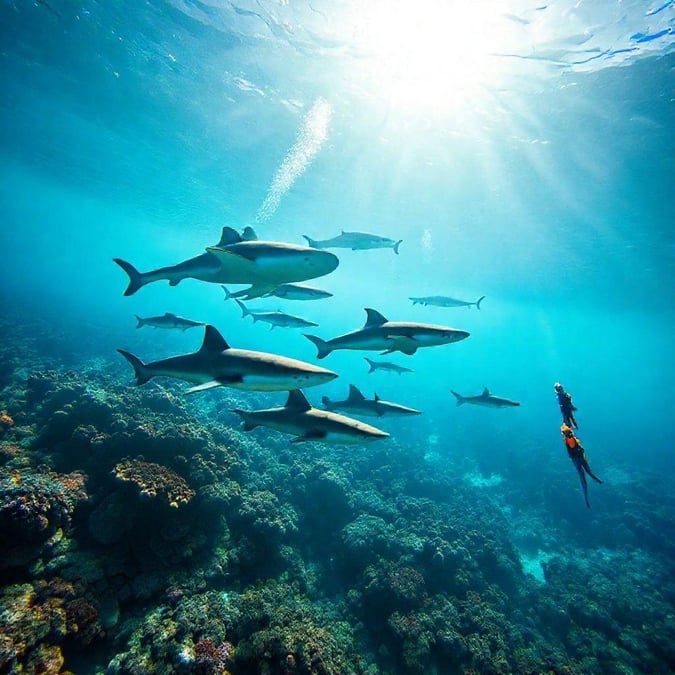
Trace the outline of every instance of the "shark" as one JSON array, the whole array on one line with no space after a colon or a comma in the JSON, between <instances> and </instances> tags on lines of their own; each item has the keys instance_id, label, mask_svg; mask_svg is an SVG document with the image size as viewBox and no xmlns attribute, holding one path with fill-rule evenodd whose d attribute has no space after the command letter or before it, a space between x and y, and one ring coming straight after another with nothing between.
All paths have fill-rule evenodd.
<instances>
[{"instance_id":1,"label":"shark","mask_svg":"<svg viewBox=\"0 0 675 675\"><path fill-rule=\"evenodd\" d=\"M319 289L305 285L288 283L289 284L282 284L264 295L264 297L276 297L289 300L301 300L301 301L322 299L332 297L332 293ZM224 284L222 287L225 293L225 299L238 298L245 297L248 293L247 289L234 292L230 292Z\"/></svg>"},{"instance_id":2,"label":"shark","mask_svg":"<svg viewBox=\"0 0 675 675\"><path fill-rule=\"evenodd\" d=\"M304 334L317 348L319 359L323 359L334 350L377 350L384 354L400 351L410 356L420 348L456 342L469 337L469 332L445 326L412 322L391 322L379 312L371 308L365 308L367 318L363 327L327 341L311 334Z\"/></svg>"},{"instance_id":3,"label":"shark","mask_svg":"<svg viewBox=\"0 0 675 675\"><path fill-rule=\"evenodd\" d=\"M248 309L239 299L234 300L242 310L242 317L252 316L254 323L258 321L265 322L270 324L270 331L275 327L298 328L318 326L318 324L280 311L262 312L255 312Z\"/></svg>"},{"instance_id":4,"label":"shark","mask_svg":"<svg viewBox=\"0 0 675 675\"><path fill-rule=\"evenodd\" d=\"M343 415L313 407L300 389L289 392L286 404L282 407L250 411L235 408L233 412L241 417L244 423L244 430L249 431L260 425L294 436L292 443L315 441L338 444L356 444L383 439L389 437L388 433L370 425Z\"/></svg>"},{"instance_id":5,"label":"shark","mask_svg":"<svg viewBox=\"0 0 675 675\"><path fill-rule=\"evenodd\" d=\"M180 379L193 384L185 393L195 393L223 386L252 391L284 391L319 385L335 379L338 375L332 371L298 360L269 353L231 348L217 329L211 325L206 325L204 338L200 349L195 352L146 363L126 350L117 350L133 367L137 386L143 385L154 377L168 377Z\"/></svg>"},{"instance_id":6,"label":"shark","mask_svg":"<svg viewBox=\"0 0 675 675\"><path fill-rule=\"evenodd\" d=\"M414 372L412 369L398 365L392 362L382 361L374 361L364 356L364 360L369 364L369 374L374 372L377 370L381 370L391 372L395 372L400 375L400 374L409 372L410 373Z\"/></svg>"},{"instance_id":7,"label":"shark","mask_svg":"<svg viewBox=\"0 0 675 675\"><path fill-rule=\"evenodd\" d=\"M303 281L328 274L336 269L339 263L338 258L332 253L309 247L280 242L264 241L257 239L247 239L232 228L224 227L218 245L206 247L206 252L177 264L141 273L131 263L119 258L112 259L128 274L129 283L123 295L130 296L147 284L166 279L171 287L188 278L214 283L238 283L251 285L244 298L262 297L283 283Z\"/></svg>"},{"instance_id":8,"label":"shark","mask_svg":"<svg viewBox=\"0 0 675 675\"><path fill-rule=\"evenodd\" d=\"M338 410L348 412L357 415L381 417L387 415L415 415L422 414L422 411L402 405L383 400L375 393L373 399L367 399L355 385L350 384L349 389L349 393L347 399L340 401L333 401L326 396L322 397L322 403L327 410L333 411Z\"/></svg>"},{"instance_id":9,"label":"shark","mask_svg":"<svg viewBox=\"0 0 675 675\"><path fill-rule=\"evenodd\" d=\"M470 307L475 305L477 309L480 309L480 305L486 296L482 296L473 302L461 300L445 296L429 296L425 297L411 297L409 298L414 305L418 304L435 306L448 308L459 307Z\"/></svg>"},{"instance_id":10,"label":"shark","mask_svg":"<svg viewBox=\"0 0 675 675\"><path fill-rule=\"evenodd\" d=\"M179 317L172 313L167 312L163 315L142 318L138 315L135 316L138 322L136 328L140 328L146 326L162 329L176 329L184 331L190 328L206 325L205 323Z\"/></svg>"},{"instance_id":11,"label":"shark","mask_svg":"<svg viewBox=\"0 0 675 675\"><path fill-rule=\"evenodd\" d=\"M516 407L521 406L519 402L504 398L492 395L486 386L479 396L463 396L453 391L450 392L456 397L456 405L459 406L465 403L487 407L497 408L512 407Z\"/></svg>"},{"instance_id":12,"label":"shark","mask_svg":"<svg viewBox=\"0 0 675 675\"><path fill-rule=\"evenodd\" d=\"M363 250L381 248L392 248L395 254L399 254L399 247L402 241L367 233L355 232L349 232L342 230L340 235L327 240L315 240L306 235L302 235L307 241L309 246L320 249L331 248L347 248L353 250Z\"/></svg>"}]
</instances>

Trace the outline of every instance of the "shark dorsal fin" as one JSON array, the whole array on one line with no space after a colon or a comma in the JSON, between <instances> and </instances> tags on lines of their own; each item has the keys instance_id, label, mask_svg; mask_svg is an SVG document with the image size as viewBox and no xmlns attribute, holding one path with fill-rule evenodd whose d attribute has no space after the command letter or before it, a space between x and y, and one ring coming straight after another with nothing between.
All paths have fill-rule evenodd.
<instances>
[{"instance_id":1,"label":"shark dorsal fin","mask_svg":"<svg viewBox=\"0 0 675 675\"><path fill-rule=\"evenodd\" d=\"M301 390L291 390L284 408L288 408L299 411L306 411L311 409L311 405Z\"/></svg>"},{"instance_id":2,"label":"shark dorsal fin","mask_svg":"<svg viewBox=\"0 0 675 675\"><path fill-rule=\"evenodd\" d=\"M365 398L361 391L354 385L350 383L349 388L349 392L348 399L353 401L357 400L361 401L366 399Z\"/></svg>"},{"instance_id":3,"label":"shark dorsal fin","mask_svg":"<svg viewBox=\"0 0 675 675\"><path fill-rule=\"evenodd\" d=\"M221 352L230 348L229 345L220 333L213 325L206 325L204 339L200 351Z\"/></svg>"},{"instance_id":4,"label":"shark dorsal fin","mask_svg":"<svg viewBox=\"0 0 675 675\"><path fill-rule=\"evenodd\" d=\"M484 387L484 389L481 395L483 397L488 397L490 396L490 392L488 388L489 387Z\"/></svg>"},{"instance_id":5,"label":"shark dorsal fin","mask_svg":"<svg viewBox=\"0 0 675 675\"><path fill-rule=\"evenodd\" d=\"M378 402L381 400L377 393L375 391L374 395L374 399L377 403Z\"/></svg>"},{"instance_id":6,"label":"shark dorsal fin","mask_svg":"<svg viewBox=\"0 0 675 675\"><path fill-rule=\"evenodd\" d=\"M221 237L216 247L222 247L227 246L242 241L242 237L237 231L230 227L226 226L222 228Z\"/></svg>"},{"instance_id":7,"label":"shark dorsal fin","mask_svg":"<svg viewBox=\"0 0 675 675\"><path fill-rule=\"evenodd\" d=\"M254 241L258 240L258 236L254 229L250 226L246 226L241 234L241 239L245 241Z\"/></svg>"},{"instance_id":8,"label":"shark dorsal fin","mask_svg":"<svg viewBox=\"0 0 675 675\"><path fill-rule=\"evenodd\" d=\"M176 318L176 316L175 314L170 312L166 312L164 316L166 317L175 318Z\"/></svg>"},{"instance_id":9,"label":"shark dorsal fin","mask_svg":"<svg viewBox=\"0 0 675 675\"><path fill-rule=\"evenodd\" d=\"M364 308L367 314L367 318L364 327L373 327L382 325L388 322L388 319L376 310L371 308Z\"/></svg>"}]
</instances>

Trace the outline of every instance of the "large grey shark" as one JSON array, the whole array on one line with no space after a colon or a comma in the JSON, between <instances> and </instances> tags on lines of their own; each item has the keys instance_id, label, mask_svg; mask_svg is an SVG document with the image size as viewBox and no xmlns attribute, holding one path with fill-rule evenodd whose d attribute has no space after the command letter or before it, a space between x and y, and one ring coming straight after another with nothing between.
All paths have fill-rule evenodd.
<instances>
[{"instance_id":1,"label":"large grey shark","mask_svg":"<svg viewBox=\"0 0 675 675\"><path fill-rule=\"evenodd\" d=\"M392 248L397 255L399 253L398 249L402 241L367 233L355 232L347 232L342 230L340 235L327 240L315 240L306 235L303 236L311 247L323 249L328 248L347 248L353 250L363 250L381 248Z\"/></svg>"},{"instance_id":2,"label":"large grey shark","mask_svg":"<svg viewBox=\"0 0 675 675\"><path fill-rule=\"evenodd\" d=\"M445 296L428 296L426 297L411 297L409 298L414 305L418 304L435 306L448 308L457 307L470 307L475 305L477 309L480 309L480 305L486 296L481 296L478 300L473 302L461 300Z\"/></svg>"},{"instance_id":3,"label":"large grey shark","mask_svg":"<svg viewBox=\"0 0 675 675\"><path fill-rule=\"evenodd\" d=\"M135 316L138 322L136 328L140 328L146 326L163 329L176 329L184 331L190 328L206 325L205 323L179 317L172 313L167 312L163 315L142 318L138 315Z\"/></svg>"},{"instance_id":4,"label":"large grey shark","mask_svg":"<svg viewBox=\"0 0 675 675\"><path fill-rule=\"evenodd\" d=\"M382 361L375 361L365 357L364 358L369 365L369 374L379 370L391 372L395 372L399 375L403 373L410 373L414 372L412 369L398 365L392 362Z\"/></svg>"},{"instance_id":5,"label":"large grey shark","mask_svg":"<svg viewBox=\"0 0 675 675\"><path fill-rule=\"evenodd\" d=\"M422 414L422 411L402 405L383 400L375 393L373 399L366 399L360 390L354 385L350 383L349 392L347 399L340 401L333 401L326 396L322 397L322 402L325 408L331 411L338 410L346 412L350 412L357 415L381 417L387 415L415 415Z\"/></svg>"},{"instance_id":6,"label":"large grey shark","mask_svg":"<svg viewBox=\"0 0 675 675\"><path fill-rule=\"evenodd\" d=\"M270 324L270 329L277 327L296 328L318 326L318 324L280 311L258 312L252 311L245 306L244 303L237 299L235 301L241 309L243 318L250 316L253 318L253 322L261 321Z\"/></svg>"},{"instance_id":7,"label":"large grey shark","mask_svg":"<svg viewBox=\"0 0 675 675\"><path fill-rule=\"evenodd\" d=\"M264 296L282 283L302 281L322 276L331 272L337 268L339 261L332 253L308 247L285 243L247 239L232 228L224 227L218 245L207 247L205 253L177 264L141 273L131 264L117 257L113 260L129 275L129 284L123 295L132 295L145 285L160 280L167 280L170 286L175 286L184 279L189 278L215 283L238 283L250 285L245 297L250 298Z\"/></svg>"},{"instance_id":8,"label":"large grey shark","mask_svg":"<svg viewBox=\"0 0 675 675\"><path fill-rule=\"evenodd\" d=\"M495 408L512 407L516 407L521 406L519 402L504 398L492 395L486 386L479 396L463 396L453 391L450 392L456 397L456 405L459 406L465 403L482 406Z\"/></svg>"},{"instance_id":9,"label":"large grey shark","mask_svg":"<svg viewBox=\"0 0 675 675\"><path fill-rule=\"evenodd\" d=\"M283 284L266 293L264 297L277 297L283 299L305 301L322 299L332 297L332 293L312 287L299 284L289 284ZM230 292L227 287L223 285L222 287L225 293L225 299L234 299L247 296L248 290L246 289L234 292Z\"/></svg>"},{"instance_id":10,"label":"large grey shark","mask_svg":"<svg viewBox=\"0 0 675 675\"><path fill-rule=\"evenodd\" d=\"M142 385L154 377L163 376L180 379L195 384L185 392L193 393L223 386L252 391L282 391L314 386L329 382L337 377L336 373L305 362L269 353L231 348L215 327L207 324L202 346L198 351L145 364L134 355L124 350L118 350L129 362L134 369L137 385Z\"/></svg>"},{"instance_id":11,"label":"large grey shark","mask_svg":"<svg viewBox=\"0 0 675 675\"><path fill-rule=\"evenodd\" d=\"M345 444L353 444L387 438L390 434L372 426L342 415L312 407L308 400L300 390L289 391L287 403L282 407L254 411L232 410L244 420L244 430L248 431L258 426L262 426L296 436L290 441L294 443L315 440L328 443Z\"/></svg>"},{"instance_id":12,"label":"large grey shark","mask_svg":"<svg viewBox=\"0 0 675 675\"><path fill-rule=\"evenodd\" d=\"M466 331L443 326L413 322L391 322L374 309L365 308L367 319L363 327L327 341L313 335L305 334L308 339L314 343L318 351L318 358L322 359L335 350L382 350L383 354L400 351L411 356L420 348L456 342L467 338L470 334Z\"/></svg>"}]
</instances>

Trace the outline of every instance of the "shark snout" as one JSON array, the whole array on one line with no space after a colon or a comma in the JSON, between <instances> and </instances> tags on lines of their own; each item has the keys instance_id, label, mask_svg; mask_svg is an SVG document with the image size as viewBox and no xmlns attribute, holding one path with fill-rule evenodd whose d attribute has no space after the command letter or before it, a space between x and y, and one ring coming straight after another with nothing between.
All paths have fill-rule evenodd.
<instances>
[{"instance_id":1,"label":"shark snout","mask_svg":"<svg viewBox=\"0 0 675 675\"><path fill-rule=\"evenodd\" d=\"M457 342L467 338L470 336L469 332L461 330L451 330L444 332L443 337L449 341L447 342Z\"/></svg>"},{"instance_id":2,"label":"shark snout","mask_svg":"<svg viewBox=\"0 0 675 675\"><path fill-rule=\"evenodd\" d=\"M339 261L335 255L327 251L317 250L313 250L305 254L303 262L309 267L317 272L321 275L326 275L333 271L338 267Z\"/></svg>"},{"instance_id":3,"label":"shark snout","mask_svg":"<svg viewBox=\"0 0 675 675\"><path fill-rule=\"evenodd\" d=\"M330 371L325 372L309 373L300 374L295 377L297 381L305 386L309 383L313 385L325 384L337 378L337 374Z\"/></svg>"}]
</instances>

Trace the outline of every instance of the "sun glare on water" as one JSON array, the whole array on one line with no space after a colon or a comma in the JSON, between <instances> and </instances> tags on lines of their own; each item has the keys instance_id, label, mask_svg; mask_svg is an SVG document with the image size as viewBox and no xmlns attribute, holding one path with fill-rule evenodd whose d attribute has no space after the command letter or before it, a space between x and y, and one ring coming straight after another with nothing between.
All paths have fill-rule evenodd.
<instances>
[{"instance_id":1,"label":"sun glare on water","mask_svg":"<svg viewBox=\"0 0 675 675\"><path fill-rule=\"evenodd\" d=\"M368 71L379 96L387 97L392 105L410 109L431 108L454 109L472 101L483 94L487 88L497 87L506 62L498 54L508 53L517 42L522 26L506 20L497 7L500 3L483 0L384 0L367 4L354 22L355 28L354 42L365 58Z\"/></svg>"}]
</instances>

